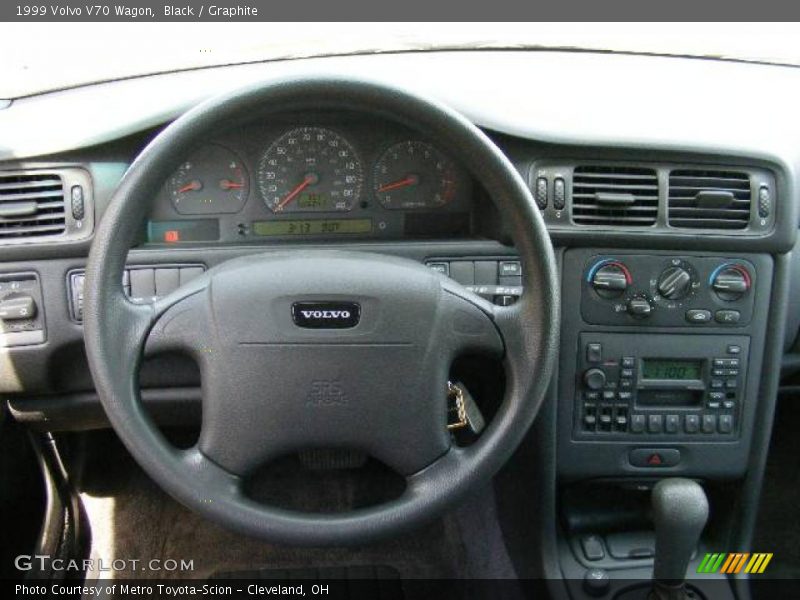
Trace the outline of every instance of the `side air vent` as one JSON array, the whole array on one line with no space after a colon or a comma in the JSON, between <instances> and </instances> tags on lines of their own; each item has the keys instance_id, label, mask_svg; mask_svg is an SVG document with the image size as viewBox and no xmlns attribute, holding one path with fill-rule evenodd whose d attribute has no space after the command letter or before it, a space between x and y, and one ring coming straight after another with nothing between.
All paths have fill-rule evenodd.
<instances>
[{"instance_id":1,"label":"side air vent","mask_svg":"<svg viewBox=\"0 0 800 600\"><path fill-rule=\"evenodd\" d=\"M654 169L624 166L578 166L573 170L572 185L572 218L575 223L581 225L618 225L644 227L655 225L657 219L659 195L657 174Z\"/></svg>"},{"instance_id":2,"label":"side air vent","mask_svg":"<svg viewBox=\"0 0 800 600\"><path fill-rule=\"evenodd\" d=\"M0 240L14 238L45 237L63 234L66 229L64 186L62 178L58 173L21 173L5 174L0 171Z\"/></svg>"},{"instance_id":3,"label":"side air vent","mask_svg":"<svg viewBox=\"0 0 800 600\"><path fill-rule=\"evenodd\" d=\"M700 229L746 229L750 223L751 209L751 182L749 173L736 171L683 169L671 171L669 178L668 223L673 227Z\"/></svg>"},{"instance_id":4,"label":"side air vent","mask_svg":"<svg viewBox=\"0 0 800 600\"><path fill-rule=\"evenodd\" d=\"M94 222L93 198L90 174L82 168L66 166L65 167L33 168L21 170L0 170L0 246L20 244L56 243L86 239L92 234Z\"/></svg>"}]
</instances>

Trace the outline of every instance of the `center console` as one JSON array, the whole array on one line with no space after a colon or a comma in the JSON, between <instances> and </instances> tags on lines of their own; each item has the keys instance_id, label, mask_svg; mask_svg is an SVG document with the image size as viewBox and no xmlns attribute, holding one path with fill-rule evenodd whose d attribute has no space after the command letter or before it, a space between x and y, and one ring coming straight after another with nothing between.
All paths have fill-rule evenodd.
<instances>
[{"instance_id":1,"label":"center console","mask_svg":"<svg viewBox=\"0 0 800 600\"><path fill-rule=\"evenodd\" d=\"M610 251L603 249L570 249L563 254L563 334L558 396L559 477L564 480L630 475L679 474L701 477L734 478L744 473L752 431L767 315L754 310L755 306L769 306L772 260L763 255L730 256L701 253Z\"/></svg>"}]
</instances>

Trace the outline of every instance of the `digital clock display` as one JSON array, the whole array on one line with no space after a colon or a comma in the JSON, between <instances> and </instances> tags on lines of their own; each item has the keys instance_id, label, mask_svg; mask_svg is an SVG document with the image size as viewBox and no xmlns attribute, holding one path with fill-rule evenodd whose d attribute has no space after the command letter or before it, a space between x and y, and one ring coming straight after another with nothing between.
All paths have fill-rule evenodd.
<instances>
[{"instance_id":1,"label":"digital clock display","mask_svg":"<svg viewBox=\"0 0 800 600\"><path fill-rule=\"evenodd\" d=\"M698 360L647 359L643 359L642 364L642 375L643 379L656 380L697 380L701 379L702 369L702 361Z\"/></svg>"},{"instance_id":2,"label":"digital clock display","mask_svg":"<svg viewBox=\"0 0 800 600\"><path fill-rule=\"evenodd\" d=\"M372 232L372 219L324 219L322 220L292 220L270 221L258 221L252 223L252 232L258 236L280 236L358 234L364 234Z\"/></svg>"}]
</instances>

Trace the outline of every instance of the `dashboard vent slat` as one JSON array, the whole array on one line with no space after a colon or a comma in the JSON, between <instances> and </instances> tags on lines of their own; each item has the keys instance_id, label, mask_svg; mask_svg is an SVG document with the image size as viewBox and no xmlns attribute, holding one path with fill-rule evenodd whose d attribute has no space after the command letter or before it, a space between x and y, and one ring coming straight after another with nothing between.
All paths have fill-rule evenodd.
<instances>
[{"instance_id":1,"label":"dashboard vent slat","mask_svg":"<svg viewBox=\"0 0 800 600\"><path fill-rule=\"evenodd\" d=\"M721 170L695 169L678 169L670 172L669 179L668 210L668 224L673 227L696 229L746 229L750 223L752 197L750 175L745 172Z\"/></svg>"},{"instance_id":2,"label":"dashboard vent slat","mask_svg":"<svg viewBox=\"0 0 800 600\"><path fill-rule=\"evenodd\" d=\"M658 212L659 189L657 173L653 168L613 166L576 166L573 172L572 183L572 220L579 225L618 225L644 227L655 225Z\"/></svg>"},{"instance_id":3,"label":"dashboard vent slat","mask_svg":"<svg viewBox=\"0 0 800 600\"><path fill-rule=\"evenodd\" d=\"M64 184L61 176L55 173L26 172L28 173L0 173L0 241L13 238L38 237L46 237L63 234L66 229L66 220L64 190Z\"/></svg>"}]
</instances>

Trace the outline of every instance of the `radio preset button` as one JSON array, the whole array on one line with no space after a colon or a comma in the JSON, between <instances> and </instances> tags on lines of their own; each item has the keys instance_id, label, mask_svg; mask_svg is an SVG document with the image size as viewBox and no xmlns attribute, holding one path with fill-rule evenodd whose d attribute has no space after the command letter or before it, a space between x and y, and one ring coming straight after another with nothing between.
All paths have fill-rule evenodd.
<instances>
[{"instance_id":1,"label":"radio preset button","mask_svg":"<svg viewBox=\"0 0 800 600\"><path fill-rule=\"evenodd\" d=\"M679 428L679 415L666 415L665 420L665 433L677 433Z\"/></svg>"},{"instance_id":2,"label":"radio preset button","mask_svg":"<svg viewBox=\"0 0 800 600\"><path fill-rule=\"evenodd\" d=\"M711 383L711 388L714 389L720 389L724 387L724 381L719 379L712 379L710 383Z\"/></svg>"},{"instance_id":3,"label":"radio preset button","mask_svg":"<svg viewBox=\"0 0 800 600\"><path fill-rule=\"evenodd\" d=\"M732 400L727 400L723 402L723 407L726 409L733 409L736 403Z\"/></svg>"},{"instance_id":4,"label":"radio preset button","mask_svg":"<svg viewBox=\"0 0 800 600\"><path fill-rule=\"evenodd\" d=\"M733 415L720 415L719 420L719 432L725 434L732 433L733 429Z\"/></svg>"},{"instance_id":5,"label":"radio preset button","mask_svg":"<svg viewBox=\"0 0 800 600\"><path fill-rule=\"evenodd\" d=\"M686 415L684 423L684 430L688 433L698 433L699 429L700 422L699 415L693 414L691 415Z\"/></svg>"},{"instance_id":6,"label":"radio preset button","mask_svg":"<svg viewBox=\"0 0 800 600\"><path fill-rule=\"evenodd\" d=\"M719 409L720 407L720 402L708 402L707 407L710 409Z\"/></svg>"},{"instance_id":7,"label":"radio preset button","mask_svg":"<svg viewBox=\"0 0 800 600\"><path fill-rule=\"evenodd\" d=\"M635 414L631 416L631 431L634 433L641 433L644 431L646 422L645 415L641 414Z\"/></svg>"},{"instance_id":8,"label":"radio preset button","mask_svg":"<svg viewBox=\"0 0 800 600\"><path fill-rule=\"evenodd\" d=\"M738 383L736 379L728 379L725 384L727 389L735 389L738 387Z\"/></svg>"},{"instance_id":9,"label":"radio preset button","mask_svg":"<svg viewBox=\"0 0 800 600\"><path fill-rule=\"evenodd\" d=\"M663 425L663 419L661 414L657 414L655 415L648 415L648 431L651 433L661 433Z\"/></svg>"},{"instance_id":10,"label":"radio preset button","mask_svg":"<svg viewBox=\"0 0 800 600\"><path fill-rule=\"evenodd\" d=\"M714 433L716 430L716 415L710 414L704 414L702 421L702 429L703 433Z\"/></svg>"}]
</instances>

